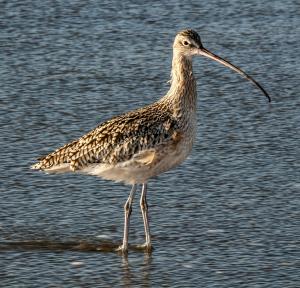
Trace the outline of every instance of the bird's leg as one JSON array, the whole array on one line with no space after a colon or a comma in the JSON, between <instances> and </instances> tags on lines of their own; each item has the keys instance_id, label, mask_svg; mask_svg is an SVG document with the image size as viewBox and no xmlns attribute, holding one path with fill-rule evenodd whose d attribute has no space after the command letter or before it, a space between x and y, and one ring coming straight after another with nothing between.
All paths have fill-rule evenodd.
<instances>
[{"instance_id":1,"label":"bird's leg","mask_svg":"<svg viewBox=\"0 0 300 288\"><path fill-rule=\"evenodd\" d=\"M124 212L125 216L124 223L124 230L123 243L117 250L117 251L121 251L123 253L127 253L128 251L128 237L129 229L130 217L132 210L132 205L137 186L136 184L133 184L131 191L127 200L124 206Z\"/></svg>"},{"instance_id":2,"label":"bird's leg","mask_svg":"<svg viewBox=\"0 0 300 288\"><path fill-rule=\"evenodd\" d=\"M146 199L147 189L147 183L143 183L142 191L140 201L140 205L142 213L145 231L145 233L146 243L143 245L149 253L152 249L150 232L149 223L148 210L147 197Z\"/></svg>"}]
</instances>

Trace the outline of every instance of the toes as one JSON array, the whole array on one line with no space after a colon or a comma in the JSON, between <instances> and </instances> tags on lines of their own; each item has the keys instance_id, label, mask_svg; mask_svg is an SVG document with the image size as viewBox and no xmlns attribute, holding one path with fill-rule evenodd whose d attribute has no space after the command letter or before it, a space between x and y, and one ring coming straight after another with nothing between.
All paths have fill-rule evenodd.
<instances>
[{"instance_id":1,"label":"toes","mask_svg":"<svg viewBox=\"0 0 300 288\"><path fill-rule=\"evenodd\" d=\"M128 248L123 246L122 244L120 247L119 245L118 249L117 247L115 251L119 253L124 255L128 254Z\"/></svg>"}]
</instances>

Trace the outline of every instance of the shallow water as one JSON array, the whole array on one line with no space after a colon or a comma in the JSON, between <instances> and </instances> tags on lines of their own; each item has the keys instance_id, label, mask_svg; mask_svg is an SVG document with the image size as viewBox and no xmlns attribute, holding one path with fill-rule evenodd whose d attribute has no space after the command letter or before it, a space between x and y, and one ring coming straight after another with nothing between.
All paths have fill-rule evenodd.
<instances>
[{"instance_id":1,"label":"shallow water","mask_svg":"<svg viewBox=\"0 0 300 288\"><path fill-rule=\"evenodd\" d=\"M18 1L0 2L0 136L1 152L0 181L0 287L250 287L298 287L300 278L299 267L299 194L300 186L299 143L300 139L299 62L300 47L297 42L299 33L299 5L296 1L188 1L173 1L139 5L143 2L116 1ZM198 137L192 153L183 165L149 182L149 200L154 251L150 257L132 248L127 259L112 251L121 241L123 230L123 205L131 188L82 175L45 175L28 169L35 159L82 135L110 116L154 102L168 90L172 42L176 32L187 27L193 27L201 35L204 46L242 68L260 82L271 95L273 100L270 106L263 95L252 85L231 71L209 60L199 58L194 60L194 70L198 80ZM142 218L136 201L133 211L129 242L133 245L144 242Z\"/></svg>"}]
</instances>

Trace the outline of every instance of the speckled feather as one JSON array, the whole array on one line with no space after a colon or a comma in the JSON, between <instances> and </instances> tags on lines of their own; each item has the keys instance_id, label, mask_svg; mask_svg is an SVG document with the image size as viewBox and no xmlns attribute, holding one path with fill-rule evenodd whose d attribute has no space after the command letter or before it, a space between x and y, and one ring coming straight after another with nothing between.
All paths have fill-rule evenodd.
<instances>
[{"instance_id":1,"label":"speckled feather","mask_svg":"<svg viewBox=\"0 0 300 288\"><path fill-rule=\"evenodd\" d=\"M113 118L103 123L82 137L58 149L52 153L40 159L34 168L43 170L48 169L55 165L63 163L70 163L70 167L72 171L79 170L92 163L99 163L115 165L115 164L129 160L136 154L142 151L153 148L157 145L170 141L176 132L178 124L176 120L166 108L162 110L158 102L148 106Z\"/></svg>"}]
</instances>

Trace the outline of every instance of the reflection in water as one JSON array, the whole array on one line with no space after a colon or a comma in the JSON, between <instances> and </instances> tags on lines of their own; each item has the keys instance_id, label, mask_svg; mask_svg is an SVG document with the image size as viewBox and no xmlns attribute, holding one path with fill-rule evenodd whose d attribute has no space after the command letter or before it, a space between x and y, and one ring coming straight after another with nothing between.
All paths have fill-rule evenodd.
<instances>
[{"instance_id":1,"label":"reflection in water","mask_svg":"<svg viewBox=\"0 0 300 288\"><path fill-rule=\"evenodd\" d=\"M120 246L120 243L113 243L108 241L98 242L96 243L84 241L66 241L62 242L49 240L22 240L24 241L0 242L0 251L38 251L42 250L53 251L66 251L89 252L111 252L119 254L121 258L123 271L121 280L124 287L131 287L135 285L135 281L139 278L139 282L143 283L143 287L151 287L150 278L150 273L152 258L151 254L144 251L137 245L130 245L129 249L138 252L144 252L144 257L143 264L135 267L131 264L127 254L121 254L115 250ZM78 267L84 262L76 261L71 264Z\"/></svg>"},{"instance_id":2,"label":"reflection in water","mask_svg":"<svg viewBox=\"0 0 300 288\"><path fill-rule=\"evenodd\" d=\"M122 283L124 287L131 287L135 284L134 281L137 277L132 271L131 266L128 259L128 255L124 255L122 258L122 264L123 272ZM141 281L143 287L149 287L151 286L150 281L150 271L152 259L152 255L146 252L144 254L144 261L141 270L138 270L139 275L137 276L141 276L140 283Z\"/></svg>"},{"instance_id":3,"label":"reflection in water","mask_svg":"<svg viewBox=\"0 0 300 288\"><path fill-rule=\"evenodd\" d=\"M109 242L109 241L99 243L95 243L84 241L70 241L62 242L47 240L26 240L24 241L0 242L0 251L6 251L19 250L23 251L40 250L63 251L79 251L86 252L90 251L105 252L115 252L115 251L119 244Z\"/></svg>"},{"instance_id":4,"label":"reflection in water","mask_svg":"<svg viewBox=\"0 0 300 288\"><path fill-rule=\"evenodd\" d=\"M10 242L8 241L0 242L0 251L23 250L23 251L32 250L45 250L58 251L62 250L71 251L80 251L85 252L89 251L106 252L113 252L117 253L121 255L125 258L126 256L121 254L117 249L120 245L120 243L114 243L110 241L103 241L99 243L99 241L95 242L89 241L91 242L85 241L64 241L64 242L49 240L25 240L21 241L14 241ZM140 245L129 245L129 249L138 252L138 251L143 252L145 250L141 248ZM150 255L151 253L145 252L145 254Z\"/></svg>"}]
</instances>

